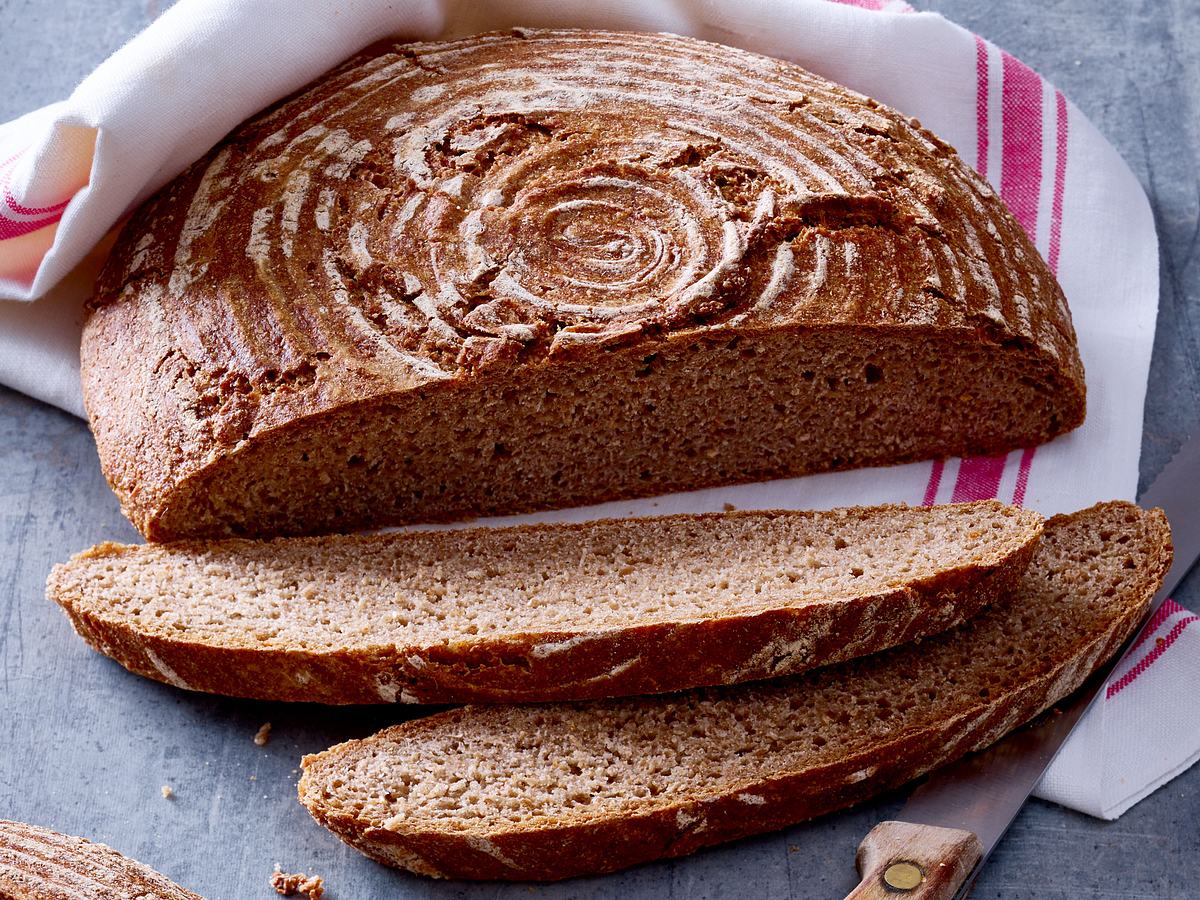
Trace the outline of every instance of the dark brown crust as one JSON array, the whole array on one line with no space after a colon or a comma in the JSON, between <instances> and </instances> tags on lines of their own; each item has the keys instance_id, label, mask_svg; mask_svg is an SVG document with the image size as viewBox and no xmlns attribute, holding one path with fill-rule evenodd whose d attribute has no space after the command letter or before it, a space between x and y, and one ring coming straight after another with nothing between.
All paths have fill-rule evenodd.
<instances>
[{"instance_id":1,"label":"dark brown crust","mask_svg":"<svg viewBox=\"0 0 1200 900\"><path fill-rule=\"evenodd\" d=\"M324 651L224 647L139 631L123 620L99 616L84 600L80 586L87 578L88 560L138 551L138 546L99 545L50 572L46 595L63 607L78 634L93 647L139 675L193 690L255 699L350 704L396 700L421 703L510 702L580 700L675 691L698 686L728 684L790 674L876 652L948 629L1008 595L1035 551L1042 528L1029 521L1023 542L993 564L948 569L898 590L841 601L685 622L646 624L592 633L551 632L456 644ZM691 519L777 516L787 512L734 512L682 517ZM580 529L584 524L521 526L519 530ZM388 538L340 538L336 536L309 540L369 542ZM850 511L869 515L870 507Z\"/></svg>"},{"instance_id":2,"label":"dark brown crust","mask_svg":"<svg viewBox=\"0 0 1200 900\"><path fill-rule=\"evenodd\" d=\"M257 520L255 506L215 515L204 506L213 486L295 435L315 434L343 411L365 423L378 422L390 405L438 408L455 416L474 393L540 380L547 373L615 369L618 356L664 354L681 343L787 333L801 340L823 330L860 344L896 333L937 336L966 351L983 350L1022 372L1012 404L1045 407L1012 433L967 436L958 426L901 450L847 446L733 461L729 471L704 471L691 482L665 475L605 485L600 479L571 496L532 491L491 504L484 490L460 508L380 511L376 523L512 512L863 465L897 463L930 456L987 453L1038 443L1077 426L1085 414L1083 371L1063 293L1025 234L989 187L920 124L789 64L680 37L579 32L523 32L519 36L487 35L458 42L394 47L388 60L422 69L421 61L470 48L473 74L485 60L537 66L564 46L577 55L592 43L622 57L710 67L741 87L753 81L756 93L745 109L779 109L793 135L804 133L822 148L810 152L847 192L783 193L738 270L708 307L590 321L577 311L534 321L527 343L496 337L456 318L439 332L462 350L456 358L419 326L374 325L361 333L326 314L331 289L315 255L346 235L319 235L314 246L297 237L296 261L308 256L314 272L281 285L263 283L250 252L251 219L278 199L282 175L269 185L254 173L266 138L317 102L328 101L370 57L348 63L284 105L246 124L134 214L111 257L85 328L82 349L83 389L104 471L132 522L150 539L344 530L369 518L360 512L308 521ZM813 298L792 287L765 308L739 311L763 291L772 248L782 239L808 260L818 240L856 249ZM388 178L392 160L368 158L346 191L366 190L386 221L364 220L372 241L382 241L413 183L369 187ZM180 233L211 166L214 183L224 179L227 159L238 187L217 228L199 228L195 251ZM392 139L380 119L408 104L403 91L355 122L329 121L380 148ZM399 249L386 264L344 276L406 297L396 279L418 252ZM625 172L629 163L595 159L579 150L578 170ZM388 366L380 339L419 358L417 365ZM591 121L606 144L621 115L599 109ZM756 215L753 197L733 203L733 219L745 225ZM582 133L571 113L556 114L568 139ZM430 233L411 246L451 246L456 242ZM701 231L716 241L722 222L701 220ZM440 62L423 67L435 88ZM700 99L697 115L712 113L710 98ZM703 92L704 79L689 79L688 89ZM850 274L854 259L871 277ZM737 122L739 140L756 131ZM636 118L636 102L618 107ZM280 296L295 307L280 313ZM352 253L337 265L356 266ZM943 406L964 398L940 397Z\"/></svg>"},{"instance_id":3,"label":"dark brown crust","mask_svg":"<svg viewBox=\"0 0 1200 900\"><path fill-rule=\"evenodd\" d=\"M197 895L180 887L158 873L104 845L19 822L0 821L0 900L94 900L98 898L129 897L139 900L204 900Z\"/></svg>"},{"instance_id":4,"label":"dark brown crust","mask_svg":"<svg viewBox=\"0 0 1200 900\"><path fill-rule=\"evenodd\" d=\"M1039 677L1002 694L994 691L974 709L952 718L929 722L867 752L821 767L732 786L719 796L677 804L634 817L561 823L558 827L527 828L491 834L482 850L477 833L445 831L386 829L329 810L319 795L320 770L336 766L339 754L356 741L304 758L298 796L316 820L354 847L378 861L429 876L463 879L547 881L612 871L656 859L682 856L707 846L779 828L858 803L868 797L899 786L966 753L982 749L1071 693L1131 635L1169 568L1172 556L1169 528L1160 509L1146 512L1147 543L1140 589L1116 600L1120 611L1065 658L1049 661ZM471 714L470 708L453 710L379 732L381 737L399 729L420 730ZM763 798L763 803L746 804L737 797L747 791ZM1061 516L1047 521L1047 533L1059 522L1073 517Z\"/></svg>"}]
</instances>

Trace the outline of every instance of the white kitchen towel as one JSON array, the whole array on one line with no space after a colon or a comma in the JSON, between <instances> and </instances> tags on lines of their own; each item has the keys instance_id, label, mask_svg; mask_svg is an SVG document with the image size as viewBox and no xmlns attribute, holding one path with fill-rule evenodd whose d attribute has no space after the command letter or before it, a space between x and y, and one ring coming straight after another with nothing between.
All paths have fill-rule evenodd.
<instances>
[{"instance_id":1,"label":"white kitchen towel","mask_svg":"<svg viewBox=\"0 0 1200 900\"><path fill-rule=\"evenodd\" d=\"M1151 620L1151 629L1122 661L1108 683L1106 692L1075 730L1039 786L1038 795L1100 818L1113 819L1200 759L1200 702L1196 688L1200 680L1200 617L1168 599Z\"/></svg>"},{"instance_id":2,"label":"white kitchen towel","mask_svg":"<svg viewBox=\"0 0 1200 900\"><path fill-rule=\"evenodd\" d=\"M1157 243L1150 207L1136 179L1117 153L1060 92L1011 55L935 14L917 12L895 0L345 0L182 0L85 79L69 99L0 127L0 296L14 302L0 302L0 381L79 413L78 328L80 304L104 249L95 249L126 211L198 157L237 123L372 41L388 36L431 38L516 25L670 31L731 44L799 63L913 115L948 141L993 184L1059 277L1073 311L1088 383L1088 417L1083 427L1049 444L997 456L836 473L522 517L540 520L742 507L816 507L884 501L927 503L997 497L1052 514L1135 494L1144 398L1158 299ZM1094 815L1113 817L1195 760L1200 744L1200 692L1193 690L1200 661L1200 628L1187 626L1195 618L1176 611L1125 674L1072 740L1043 783L1040 794Z\"/></svg>"}]
</instances>

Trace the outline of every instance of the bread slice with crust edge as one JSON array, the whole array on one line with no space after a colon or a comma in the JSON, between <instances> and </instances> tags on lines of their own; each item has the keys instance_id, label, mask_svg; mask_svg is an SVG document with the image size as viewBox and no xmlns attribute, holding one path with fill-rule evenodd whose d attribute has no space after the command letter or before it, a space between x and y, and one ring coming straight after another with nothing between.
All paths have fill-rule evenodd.
<instances>
[{"instance_id":1,"label":"bread slice with crust edge","mask_svg":"<svg viewBox=\"0 0 1200 900\"><path fill-rule=\"evenodd\" d=\"M351 845L380 862L430 876L469 879L550 880L605 872L782 827L853 804L991 743L1069 694L1119 648L1136 627L1172 562L1170 531L1163 513L1116 501L1049 520L1037 552L1013 598L941 636L797 677L734 687L595 703L460 708L388 728L366 739L350 741L304 759L298 795L315 819Z\"/></svg>"},{"instance_id":2,"label":"bread slice with crust edge","mask_svg":"<svg viewBox=\"0 0 1200 900\"><path fill-rule=\"evenodd\" d=\"M47 589L88 643L137 673L188 689L261 699L338 703L547 701L654 693L789 674L884 649L950 628L1006 594L1021 576L1043 529L1039 514L986 501L937 507L877 506L814 512L736 512L440 532L131 546L101 544L51 571Z\"/></svg>"}]
</instances>

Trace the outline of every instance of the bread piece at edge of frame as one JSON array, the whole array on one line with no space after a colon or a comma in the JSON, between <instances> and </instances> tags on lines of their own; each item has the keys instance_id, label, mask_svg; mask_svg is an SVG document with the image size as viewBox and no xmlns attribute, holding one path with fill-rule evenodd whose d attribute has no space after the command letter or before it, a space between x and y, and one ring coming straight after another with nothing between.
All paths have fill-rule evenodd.
<instances>
[{"instance_id":1,"label":"bread piece at edge of frame","mask_svg":"<svg viewBox=\"0 0 1200 900\"><path fill-rule=\"evenodd\" d=\"M0 820L0 898L7 900L95 900L108 897L135 897L139 900L204 900L200 896L181 887L143 864L125 856L105 845L20 822Z\"/></svg>"}]
</instances>

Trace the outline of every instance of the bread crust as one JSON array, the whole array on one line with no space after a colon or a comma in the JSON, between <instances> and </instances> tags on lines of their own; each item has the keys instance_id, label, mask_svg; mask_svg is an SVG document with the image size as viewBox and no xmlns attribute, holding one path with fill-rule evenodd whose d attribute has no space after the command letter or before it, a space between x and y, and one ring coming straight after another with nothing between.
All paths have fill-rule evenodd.
<instances>
[{"instance_id":1,"label":"bread crust","mask_svg":"<svg viewBox=\"0 0 1200 900\"><path fill-rule=\"evenodd\" d=\"M90 563L141 551L137 546L100 544L50 572L46 595L63 607L77 633L90 645L137 674L187 689L256 699L348 704L396 701L412 703L531 702L590 699L674 691L699 686L729 684L795 673L872 653L949 629L1008 596L1028 565L1043 529L1035 513L1011 510L1018 530L1008 552L993 554L989 563L948 568L892 590L829 602L665 622L637 623L595 631L547 631L419 645L381 645L367 649L335 647L320 651L297 648L228 646L148 632L121 618L103 614L83 596L83 587L93 575ZM582 531L597 523L533 525L504 530L522 543L531 532ZM672 517L692 521L790 516L797 513L743 511ZM370 544L389 537L309 538L314 542L353 542L370 554ZM903 507L883 506L846 509L847 517L862 517ZM197 542L179 546L202 554L223 545ZM462 533L446 532L441 538L451 548ZM980 505L1004 508L990 500Z\"/></svg>"},{"instance_id":2,"label":"bread crust","mask_svg":"<svg viewBox=\"0 0 1200 900\"><path fill-rule=\"evenodd\" d=\"M1085 413L1083 371L1063 293L1030 241L987 184L919 123L790 64L684 37L597 32L521 30L435 44L397 45L381 55L357 58L242 127L137 211L110 257L83 332L83 392L104 470L131 521L150 539L336 530L363 524L494 514L941 455L994 452L1043 441L1080 424ZM706 441L699 423L667 423L662 453L675 464L630 480L595 478L571 492L541 481L492 499L484 488L457 503L400 502L271 518L266 509L283 501L269 490L240 507L236 497L212 500L221 485L286 463L307 478L300 462L272 454L341 421L336 440L396 409L401 423L470 417L480 398L595 372L623 383L638 361L702 342L722 346L767 335L808 342L825 332L854 345L935 339L992 360L973 369L1013 368L1011 404L1037 411L991 435L958 423L902 446L808 446L687 469L683 444ZM679 266L626 289L584 277L581 245L603 238L604 216L573 220L551 235L521 231L592 204L646 213L618 237L632 246L665 241ZM498 206L487 167L523 166L531 153L556 174L547 185L513 170L511 194ZM512 84L485 90L481 72L509 71L543 85L556 100L514 100ZM627 71L637 89L612 100L613 85L592 81L595 58ZM520 443L538 423L518 418L525 396L497 414L515 422L495 443ZM663 108L688 93L691 122L677 109L679 135L663 126ZM861 407L887 405L919 382L880 387ZM947 407L980 402L966 395L932 399L913 427ZM453 98L478 90L478 116L455 120ZM362 485L349 460L322 474ZM477 161L481 130L505 143ZM450 248L473 245L463 234L480 238L472 265ZM650 102L642 94L673 80L683 85ZM408 489L394 473L379 494ZM357 99L353 116L336 107ZM448 447L470 459L475 448Z\"/></svg>"},{"instance_id":3,"label":"bread crust","mask_svg":"<svg viewBox=\"0 0 1200 900\"><path fill-rule=\"evenodd\" d=\"M322 785L345 764L394 733L417 733L481 715L479 708L456 709L387 729L363 741L352 741L304 758L298 796L316 820L342 839L377 861L428 876L462 879L547 881L612 871L651 860L681 856L706 846L780 828L857 803L868 797L896 787L969 752L984 748L1070 694L1131 635L1169 568L1172 556L1169 528L1160 509L1145 513L1146 545L1141 548L1142 576L1127 596L1116 598L1114 615L1061 658L1049 661L1035 679L1002 691L993 690L973 708L906 730L880 745L832 763L722 787L719 793L659 805L647 800L645 813L617 817L571 811L552 825L514 825L483 836L473 829L424 829L397 818L386 826L333 810L322 798ZM1079 514L1049 519L1046 534Z\"/></svg>"},{"instance_id":4,"label":"bread crust","mask_svg":"<svg viewBox=\"0 0 1200 900\"><path fill-rule=\"evenodd\" d=\"M329 813L300 781L299 796L316 820L347 843L381 863L433 877L475 880L550 881L614 871L654 860L688 855L702 848L777 829L838 810L900 786L948 762L985 747L1034 717L1078 687L1096 666L1119 648L1134 622L1116 623L1078 658L1017 691L982 707L977 713L940 722L867 753L803 773L742 784L715 798L680 803L635 817L566 824L560 827L505 832L487 838L488 846L482 849L476 835L370 827L352 817ZM305 757L305 771L319 764L320 755ZM752 804L738 798L747 794L764 799ZM460 716L456 709L435 718ZM855 780L861 772L871 772L870 777Z\"/></svg>"},{"instance_id":5,"label":"bread crust","mask_svg":"<svg viewBox=\"0 0 1200 900\"><path fill-rule=\"evenodd\" d=\"M0 898L7 900L92 900L103 897L135 897L139 900L204 900L200 896L182 888L148 867L104 845L20 822L0 821Z\"/></svg>"}]
</instances>

